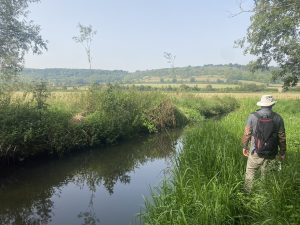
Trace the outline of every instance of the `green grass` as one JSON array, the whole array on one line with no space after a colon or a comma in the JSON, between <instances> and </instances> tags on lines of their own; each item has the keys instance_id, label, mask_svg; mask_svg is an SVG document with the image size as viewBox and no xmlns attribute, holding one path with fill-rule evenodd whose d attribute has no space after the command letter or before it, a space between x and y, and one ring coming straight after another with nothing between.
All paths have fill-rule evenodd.
<instances>
[{"instance_id":1,"label":"green grass","mask_svg":"<svg viewBox=\"0 0 300 225\"><path fill-rule=\"evenodd\" d=\"M75 150L88 148L94 146L113 143L131 138L137 135L144 135L169 128L173 128L183 126L187 121L185 115L178 110L178 109L168 97L159 93L146 93L133 90L125 90L111 86L100 90L93 89L87 93L65 93L56 98L58 95L54 95L48 99L44 99L43 108L39 108L37 102L33 95L20 96L13 99L8 96L0 99L0 161L7 161L12 160L17 161L41 155L54 156L61 155Z\"/></svg>"},{"instance_id":2,"label":"green grass","mask_svg":"<svg viewBox=\"0 0 300 225\"><path fill-rule=\"evenodd\" d=\"M0 161L17 161L42 155L48 156L60 156L79 149L83 150L95 146L114 143L129 139L137 135L145 135L186 125L188 121L202 121L204 117L220 115L234 110L237 105L235 100L231 97L208 99L192 98L179 100L173 97L157 92L141 92L134 89L126 89L110 85L101 89L94 88L86 92L69 92L53 93L37 100L32 93L17 93L11 98L0 98ZM38 102L42 102L43 108L39 107Z\"/></svg>"},{"instance_id":3,"label":"green grass","mask_svg":"<svg viewBox=\"0 0 300 225\"><path fill-rule=\"evenodd\" d=\"M187 117L191 122L200 122L207 118L218 117L222 116L228 113L233 111L239 107L239 103L235 98L227 96L213 96L208 99L197 97L193 95L186 95L178 97L174 96L173 99L174 102L178 107Z\"/></svg>"},{"instance_id":4,"label":"green grass","mask_svg":"<svg viewBox=\"0 0 300 225\"><path fill-rule=\"evenodd\" d=\"M287 160L283 163L281 171L270 173L264 181L257 180L254 187L254 192L250 195L243 193L243 183L246 161L241 152L241 138L245 121L249 113L255 110L256 99L247 98L240 101L240 108L235 112L228 115L220 121L209 121L187 131L185 135L184 148L176 160L170 180L165 180L161 186L153 192L152 199L146 200L146 209L142 216L145 224L153 225L158 224L192 224L300 224L300 181L299 146L300 140L299 133L300 115L299 111L300 105L300 100L280 100L274 109L282 115L285 120L288 146Z\"/></svg>"}]
</instances>

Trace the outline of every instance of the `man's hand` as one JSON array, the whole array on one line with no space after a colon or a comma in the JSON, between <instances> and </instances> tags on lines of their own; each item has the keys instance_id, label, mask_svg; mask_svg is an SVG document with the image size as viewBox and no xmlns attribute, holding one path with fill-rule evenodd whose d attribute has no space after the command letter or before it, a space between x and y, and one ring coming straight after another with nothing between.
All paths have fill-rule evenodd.
<instances>
[{"instance_id":1,"label":"man's hand","mask_svg":"<svg viewBox=\"0 0 300 225\"><path fill-rule=\"evenodd\" d=\"M249 150L244 148L243 149L243 155L246 157L250 156L249 155Z\"/></svg>"}]
</instances>

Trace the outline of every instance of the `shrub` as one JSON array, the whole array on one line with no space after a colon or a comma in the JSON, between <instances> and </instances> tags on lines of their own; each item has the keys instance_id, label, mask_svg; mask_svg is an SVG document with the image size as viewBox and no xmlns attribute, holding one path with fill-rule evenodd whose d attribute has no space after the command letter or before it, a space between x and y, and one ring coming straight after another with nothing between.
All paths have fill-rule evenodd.
<instances>
[{"instance_id":1,"label":"shrub","mask_svg":"<svg viewBox=\"0 0 300 225\"><path fill-rule=\"evenodd\" d=\"M109 86L106 88L98 90L92 88L87 96L87 102L83 103L85 107L79 106L77 107L85 110L80 113L80 121L75 120L73 115L74 109L67 110L63 107L56 107L52 105L47 106L44 100L47 95L39 95L38 93L32 96L33 99L25 101L21 98L17 101L13 101L9 98L3 98L0 102L0 159L9 158L21 159L44 154L47 155L62 155L73 150L101 144L107 144L115 142L119 140L129 138L140 133L150 133L159 131L166 128L172 128L186 124L186 118L168 98L161 94L152 92L150 93L139 92L133 89L127 90L117 86Z\"/></svg>"}]
</instances>

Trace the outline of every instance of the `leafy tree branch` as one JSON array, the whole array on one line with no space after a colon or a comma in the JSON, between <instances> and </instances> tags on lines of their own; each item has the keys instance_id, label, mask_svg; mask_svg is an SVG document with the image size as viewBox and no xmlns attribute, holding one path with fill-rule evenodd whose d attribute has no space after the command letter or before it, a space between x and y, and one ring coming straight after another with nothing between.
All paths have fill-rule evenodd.
<instances>
[{"instance_id":1,"label":"leafy tree branch","mask_svg":"<svg viewBox=\"0 0 300 225\"><path fill-rule=\"evenodd\" d=\"M245 54L249 54L257 56L256 60L250 63L252 70L264 69L268 69L270 64L275 63L280 69L273 71L273 79L281 79L283 82L283 87L286 89L297 84L300 77L300 1L296 0L256 0L254 3L253 14L251 17L251 23L248 28L246 37L236 42L240 47L244 48Z\"/></svg>"},{"instance_id":2,"label":"leafy tree branch","mask_svg":"<svg viewBox=\"0 0 300 225\"><path fill-rule=\"evenodd\" d=\"M28 19L28 3L39 2L39 0L0 0L0 79L7 81L12 79L23 69L24 59L25 54L31 50L34 54L41 54L43 50L47 50L47 41L43 40L40 34L40 26L34 24L33 21Z\"/></svg>"}]
</instances>

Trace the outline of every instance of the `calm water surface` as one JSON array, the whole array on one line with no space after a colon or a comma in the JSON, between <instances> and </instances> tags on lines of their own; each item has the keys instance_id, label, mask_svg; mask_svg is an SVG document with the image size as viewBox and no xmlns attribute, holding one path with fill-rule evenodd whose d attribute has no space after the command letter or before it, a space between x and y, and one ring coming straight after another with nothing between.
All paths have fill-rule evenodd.
<instances>
[{"instance_id":1,"label":"calm water surface","mask_svg":"<svg viewBox=\"0 0 300 225\"><path fill-rule=\"evenodd\" d=\"M172 158L181 147L180 137L181 131L172 131L172 132L144 138L138 138L124 144L81 153L61 160L55 160L37 165L24 166L15 170L1 171L0 182L0 224L6 225L13 224L50 224L65 225L88 224L118 225L137 224L139 221L136 216L144 206L143 196L149 196L151 187L159 185L166 172L172 165Z\"/></svg>"}]
</instances>

